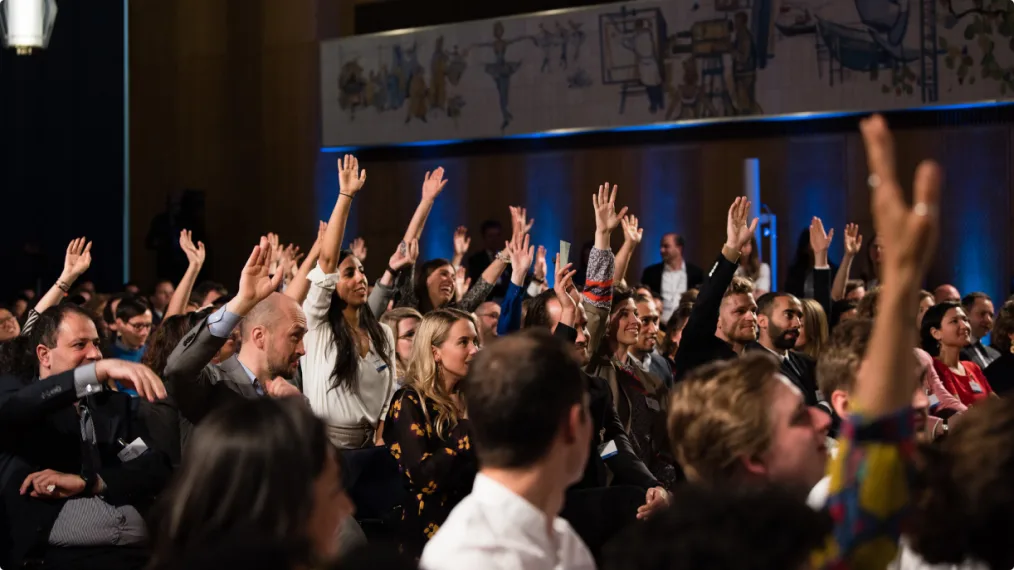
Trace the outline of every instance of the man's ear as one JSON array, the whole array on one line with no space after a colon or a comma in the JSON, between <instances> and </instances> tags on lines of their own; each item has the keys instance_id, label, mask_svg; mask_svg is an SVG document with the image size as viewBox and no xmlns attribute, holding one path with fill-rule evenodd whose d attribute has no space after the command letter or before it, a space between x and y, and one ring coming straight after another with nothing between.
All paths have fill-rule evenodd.
<instances>
[{"instance_id":1,"label":"man's ear","mask_svg":"<svg viewBox=\"0 0 1014 570\"><path fill-rule=\"evenodd\" d=\"M763 478L767 478L767 469L766 465L761 458L754 456L746 456L744 455L739 458L744 471L749 475L754 477Z\"/></svg>"},{"instance_id":2,"label":"man's ear","mask_svg":"<svg viewBox=\"0 0 1014 570\"><path fill-rule=\"evenodd\" d=\"M830 402L835 412L839 417L844 418L847 416L849 407L848 394L842 390L834 390L830 396Z\"/></svg>"},{"instance_id":3,"label":"man's ear","mask_svg":"<svg viewBox=\"0 0 1014 570\"><path fill-rule=\"evenodd\" d=\"M36 354L39 364L40 368L50 368L51 366L50 360L51 360L50 348L45 346L44 344L39 344L36 348Z\"/></svg>"}]
</instances>

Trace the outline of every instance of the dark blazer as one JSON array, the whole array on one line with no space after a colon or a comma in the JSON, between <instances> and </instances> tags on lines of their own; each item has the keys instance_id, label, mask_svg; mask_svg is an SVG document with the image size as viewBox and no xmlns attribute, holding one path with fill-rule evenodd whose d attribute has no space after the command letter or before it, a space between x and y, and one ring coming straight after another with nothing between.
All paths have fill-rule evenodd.
<instances>
[{"instance_id":1,"label":"dark blazer","mask_svg":"<svg viewBox=\"0 0 1014 570\"><path fill-rule=\"evenodd\" d=\"M643 271L641 278L641 283L651 288L653 292L661 294L662 282L662 277L664 270L664 263L659 263L646 267ZM704 279L704 274L701 268L686 261L687 281L687 285L688 289L700 287Z\"/></svg>"},{"instance_id":2,"label":"dark blazer","mask_svg":"<svg viewBox=\"0 0 1014 570\"><path fill-rule=\"evenodd\" d=\"M975 363L984 371L988 366L1001 357L1001 353L993 347L983 344L980 340L961 350L961 360L966 360ZM984 359L982 354L975 348L980 347L986 355L986 359Z\"/></svg>"},{"instance_id":3,"label":"dark blazer","mask_svg":"<svg viewBox=\"0 0 1014 570\"><path fill-rule=\"evenodd\" d=\"M235 355L220 364L211 364L212 360L227 339L211 335L207 317L188 332L169 357L164 373L164 378L167 389L178 410L180 421L180 446L185 449L189 435L188 425L197 425L212 410L236 400L258 398L259 396L250 379Z\"/></svg>"},{"instance_id":4,"label":"dark blazer","mask_svg":"<svg viewBox=\"0 0 1014 570\"><path fill-rule=\"evenodd\" d=\"M585 377L590 398L589 406L593 424L591 447L583 478L570 488L575 489L583 489L607 486L608 476L607 469L613 473L613 485L633 485L647 490L660 484L634 452L614 405L611 388L604 379L581 372ZM572 344L576 339L576 329L559 323L554 334ZM613 440L617 448L617 453L608 459L603 460L599 451L600 446Z\"/></svg>"},{"instance_id":5,"label":"dark blazer","mask_svg":"<svg viewBox=\"0 0 1014 570\"><path fill-rule=\"evenodd\" d=\"M78 400L72 370L41 380L37 378L28 381L14 376L0 376L0 469L2 517L0 524L9 528L0 533L0 566L20 566L24 560L40 557L47 547L49 533L65 501L36 499L20 495L20 486L29 474L46 469L79 475L84 471L83 450L79 419L73 403ZM171 474L171 468L166 457L149 446L149 451L128 462L121 462L117 456L121 448L116 440L131 442L144 432L132 421L130 396L116 392L103 392L84 399L93 419L99 463L96 472L106 484L103 500L114 506L132 505L143 514L166 484Z\"/></svg>"},{"instance_id":6,"label":"dark blazer","mask_svg":"<svg viewBox=\"0 0 1014 570\"><path fill-rule=\"evenodd\" d=\"M816 361L806 354L790 350L787 354L787 358L781 362L781 372L797 387L802 391L806 404L814 407L819 401L817 394L818 388L816 376ZM757 350L771 353L758 342L747 344L745 350ZM777 358L773 353L771 358Z\"/></svg>"},{"instance_id":7,"label":"dark blazer","mask_svg":"<svg viewBox=\"0 0 1014 570\"><path fill-rule=\"evenodd\" d=\"M1005 353L991 363L984 371L984 373L991 387L998 396L1008 396L1014 388L1014 354L1009 353Z\"/></svg>"},{"instance_id":8,"label":"dark blazer","mask_svg":"<svg viewBox=\"0 0 1014 570\"><path fill-rule=\"evenodd\" d=\"M701 365L715 361L735 358L737 354L728 343L718 338L715 333L718 324L720 307L726 291L731 283L739 264L728 261L720 253L710 272L707 280L702 287L683 332L681 342L675 357L673 374L675 382L679 382L688 372Z\"/></svg>"}]
</instances>

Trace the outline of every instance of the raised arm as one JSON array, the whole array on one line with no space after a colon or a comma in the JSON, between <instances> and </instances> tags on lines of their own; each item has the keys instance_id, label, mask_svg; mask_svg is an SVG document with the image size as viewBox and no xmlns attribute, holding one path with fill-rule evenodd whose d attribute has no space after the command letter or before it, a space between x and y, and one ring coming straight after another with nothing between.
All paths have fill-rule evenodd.
<instances>
[{"instance_id":1,"label":"raised arm","mask_svg":"<svg viewBox=\"0 0 1014 570\"><path fill-rule=\"evenodd\" d=\"M845 227L844 252L841 264L836 275L835 275L831 293L832 301L837 301L844 298L847 284L852 263L862 247L862 236L859 232L859 228L857 224L851 223Z\"/></svg>"},{"instance_id":2,"label":"raised arm","mask_svg":"<svg viewBox=\"0 0 1014 570\"><path fill-rule=\"evenodd\" d=\"M448 182L443 178L444 172L443 167L438 167L434 172L426 172L422 188L422 198L401 241L407 242L420 239L428 216L437 198Z\"/></svg>"},{"instance_id":3,"label":"raised arm","mask_svg":"<svg viewBox=\"0 0 1014 570\"><path fill-rule=\"evenodd\" d=\"M316 240L297 270L290 283L284 292L285 295L295 300L301 305L305 300L309 290L310 284L307 277L319 260L320 251L327 227L327 223L320 221L318 227L318 231Z\"/></svg>"},{"instance_id":4,"label":"raised arm","mask_svg":"<svg viewBox=\"0 0 1014 570\"><path fill-rule=\"evenodd\" d=\"M58 279L37 303L34 309L39 315L47 309L60 303L75 281L90 267L92 242L88 241L84 236L71 241L66 250L65 261L63 271Z\"/></svg>"},{"instance_id":5,"label":"raised arm","mask_svg":"<svg viewBox=\"0 0 1014 570\"><path fill-rule=\"evenodd\" d=\"M643 237L643 228L638 228L638 220L636 216L630 215L622 217L621 222L623 229L624 242L616 256L616 263L614 271L614 283L619 284L625 283L625 276L634 250L641 241Z\"/></svg>"},{"instance_id":6,"label":"raised arm","mask_svg":"<svg viewBox=\"0 0 1014 570\"><path fill-rule=\"evenodd\" d=\"M326 274L334 273L337 267L337 262L349 212L353 198L362 189L366 179L366 170L360 171L358 161L353 155L345 155L338 165L339 171L339 194L327 226L320 250L319 263L321 270Z\"/></svg>"},{"instance_id":7,"label":"raised arm","mask_svg":"<svg viewBox=\"0 0 1014 570\"><path fill-rule=\"evenodd\" d=\"M417 240L413 240L407 243L400 243L393 254L389 259L388 266L381 278L377 282L368 299L368 304L375 317L380 318L386 311L389 303L397 293L397 282L398 278L412 268L416 262L419 254L419 245Z\"/></svg>"},{"instance_id":8,"label":"raised arm","mask_svg":"<svg viewBox=\"0 0 1014 570\"><path fill-rule=\"evenodd\" d=\"M910 482L913 471L914 432L911 416L911 399L917 383L914 355L918 290L934 254L938 232L938 203L942 176L938 165L926 160L917 169L914 185L914 207L908 208L896 176L893 139L882 118L875 116L860 123L869 165L873 219L883 246L879 318L875 320L867 351L859 369L853 394L855 414L845 423L840 450L832 465L829 504L836 528L829 556L817 561L825 568L884 568L894 559L901 528L895 523L912 501Z\"/></svg>"},{"instance_id":9,"label":"raised arm","mask_svg":"<svg viewBox=\"0 0 1014 570\"><path fill-rule=\"evenodd\" d=\"M813 297L822 307L826 315L831 315L831 298L832 294L831 269L828 259L828 251L833 239L834 231L833 229L825 233L822 221L819 217L813 217L810 228L810 238L811 246L814 252L813 285L814 292Z\"/></svg>"},{"instance_id":10,"label":"raised arm","mask_svg":"<svg viewBox=\"0 0 1014 570\"><path fill-rule=\"evenodd\" d=\"M200 241L195 245L192 240L192 234L189 230L183 229L180 234L179 243L188 260L188 267L175 290L171 298L163 318L166 319L172 316L182 314L186 307L197 279L206 257L205 245Z\"/></svg>"},{"instance_id":11,"label":"raised arm","mask_svg":"<svg viewBox=\"0 0 1014 570\"><path fill-rule=\"evenodd\" d=\"M469 249L471 241L467 234L467 228L463 226L459 226L456 230L453 237L454 255L451 261L453 267L457 270L462 267L463 260Z\"/></svg>"},{"instance_id":12,"label":"raised arm","mask_svg":"<svg viewBox=\"0 0 1014 570\"><path fill-rule=\"evenodd\" d=\"M611 235L627 211L626 206L617 213L615 207L617 187L605 182L593 196L593 204L596 226L593 248L589 258L582 302L586 306L589 336L588 343L591 354L595 354L605 335L606 323L611 306L614 283L613 279L615 272L615 258L611 249Z\"/></svg>"}]
</instances>

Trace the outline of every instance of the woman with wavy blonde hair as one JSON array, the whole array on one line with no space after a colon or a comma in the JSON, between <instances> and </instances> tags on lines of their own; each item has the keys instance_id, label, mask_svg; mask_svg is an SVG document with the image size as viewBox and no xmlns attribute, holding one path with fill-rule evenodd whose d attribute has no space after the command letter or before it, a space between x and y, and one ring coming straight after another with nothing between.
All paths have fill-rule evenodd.
<instances>
[{"instance_id":1,"label":"woman with wavy blonde hair","mask_svg":"<svg viewBox=\"0 0 1014 570\"><path fill-rule=\"evenodd\" d=\"M384 439L397 462L412 500L405 506L402 532L404 553L418 557L429 538L433 536L458 502L469 494L477 469L475 454L471 446L471 429L467 417L467 409L458 389L458 384L468 372L469 363L478 350L478 334L475 322L469 314L455 309L439 309L426 314L417 330L403 386L394 394L385 425Z\"/></svg>"}]
</instances>

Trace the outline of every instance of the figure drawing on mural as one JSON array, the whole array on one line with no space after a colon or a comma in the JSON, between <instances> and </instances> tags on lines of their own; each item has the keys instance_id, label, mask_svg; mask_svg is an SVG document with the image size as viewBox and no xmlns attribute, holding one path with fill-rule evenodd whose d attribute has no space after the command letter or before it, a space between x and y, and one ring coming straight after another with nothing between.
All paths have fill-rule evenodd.
<instances>
[{"instance_id":1,"label":"figure drawing on mural","mask_svg":"<svg viewBox=\"0 0 1014 570\"><path fill-rule=\"evenodd\" d=\"M672 61L666 65L666 87L670 102L666 112L666 120L694 120L715 117L717 114L709 98L704 96L703 90L700 84L698 68L694 56L688 56L682 62L682 83L677 87L673 87L674 74Z\"/></svg>"},{"instance_id":2,"label":"figure drawing on mural","mask_svg":"<svg viewBox=\"0 0 1014 570\"><path fill-rule=\"evenodd\" d=\"M504 34L504 28L502 23L498 21L494 25L494 38L493 42L477 44L473 47L487 47L492 49L494 57L493 62L485 64L484 70L493 80L496 87L502 119L501 131L505 130L513 118L509 108L510 79L521 65L521 61L507 61L507 49L515 43L526 40L535 40L530 36L522 36L507 40L503 38Z\"/></svg>"},{"instance_id":3,"label":"figure drawing on mural","mask_svg":"<svg viewBox=\"0 0 1014 570\"><path fill-rule=\"evenodd\" d=\"M737 12L734 18L734 35L732 56L733 64L733 76L735 87L734 106L738 115L746 115L760 114L764 113L756 100L757 58L755 41L748 24L748 16L746 12Z\"/></svg>"},{"instance_id":4,"label":"figure drawing on mural","mask_svg":"<svg viewBox=\"0 0 1014 570\"><path fill-rule=\"evenodd\" d=\"M664 105L660 55L658 44L650 27L650 22L646 19L637 19L635 25L635 32L623 38L622 45L633 52L636 60L637 79L646 91L649 103L649 112L653 114L662 109Z\"/></svg>"},{"instance_id":5,"label":"figure drawing on mural","mask_svg":"<svg viewBox=\"0 0 1014 570\"><path fill-rule=\"evenodd\" d=\"M342 66L338 79L339 89L339 104L342 109L347 109L354 120L356 108L365 105L367 100L365 96L366 81L364 75L364 70L357 60L353 59Z\"/></svg>"}]
</instances>

